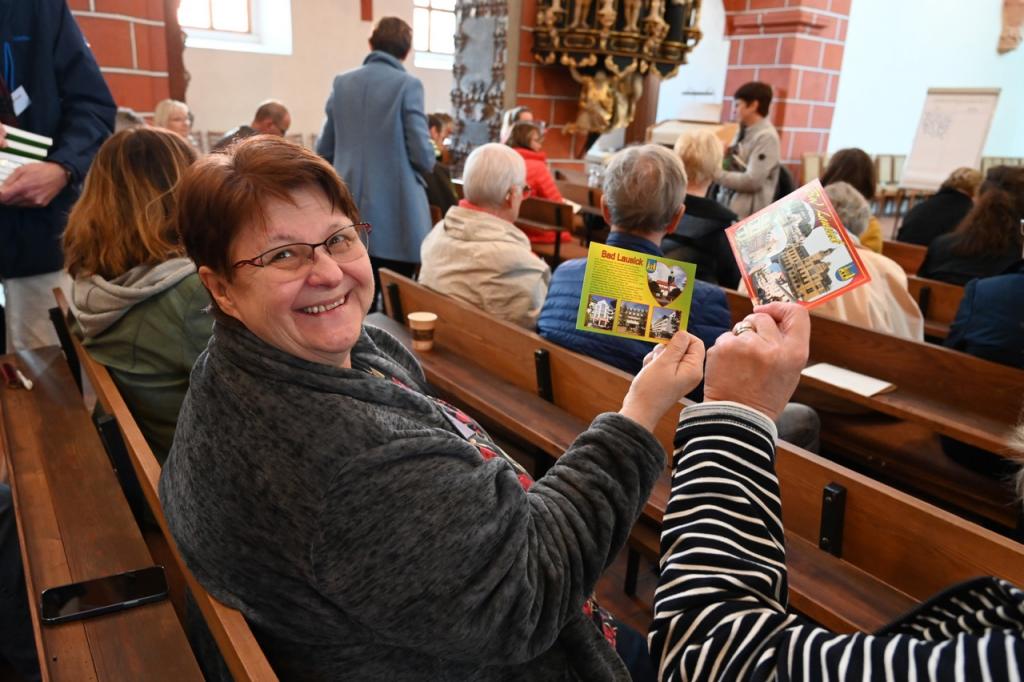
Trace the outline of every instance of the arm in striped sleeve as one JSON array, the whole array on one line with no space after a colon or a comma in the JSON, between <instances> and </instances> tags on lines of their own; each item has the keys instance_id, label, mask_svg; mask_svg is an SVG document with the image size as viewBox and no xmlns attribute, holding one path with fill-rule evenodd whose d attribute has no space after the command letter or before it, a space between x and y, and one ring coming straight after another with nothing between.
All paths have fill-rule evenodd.
<instances>
[{"instance_id":1,"label":"arm in striped sleeve","mask_svg":"<svg viewBox=\"0 0 1024 682\"><path fill-rule=\"evenodd\" d=\"M953 633L944 641L926 641L905 636L836 635L788 612L785 554L778 482L774 470L775 425L763 414L734 403L710 403L686 408L677 431L671 498L663 521L661 575L649 645L661 680L812 680L1021 679L1018 671L1024 663L1024 641L1019 633L985 629L983 617L972 631Z\"/></svg>"}]
</instances>

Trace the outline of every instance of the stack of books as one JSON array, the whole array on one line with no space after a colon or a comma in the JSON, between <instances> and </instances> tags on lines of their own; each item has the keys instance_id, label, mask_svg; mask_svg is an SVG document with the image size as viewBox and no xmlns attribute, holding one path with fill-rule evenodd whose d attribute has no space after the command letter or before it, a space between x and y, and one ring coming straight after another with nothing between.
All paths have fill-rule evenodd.
<instances>
[{"instance_id":1,"label":"stack of books","mask_svg":"<svg viewBox=\"0 0 1024 682\"><path fill-rule=\"evenodd\" d=\"M3 126L6 132L6 140L4 145L0 147L0 183L4 182L10 174L22 165L44 161L53 142L52 138L22 130L12 126Z\"/></svg>"}]
</instances>

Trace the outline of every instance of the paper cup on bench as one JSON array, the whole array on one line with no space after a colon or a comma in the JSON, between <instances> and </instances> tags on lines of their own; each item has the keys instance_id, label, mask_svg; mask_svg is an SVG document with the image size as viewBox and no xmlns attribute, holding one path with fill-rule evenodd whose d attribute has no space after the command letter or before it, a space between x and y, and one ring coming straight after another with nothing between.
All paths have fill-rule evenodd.
<instances>
[{"instance_id":1,"label":"paper cup on bench","mask_svg":"<svg viewBox=\"0 0 1024 682\"><path fill-rule=\"evenodd\" d=\"M413 340L413 349L417 351L429 351L432 349L434 340L434 331L438 316L430 312L411 312L407 317L412 334Z\"/></svg>"}]
</instances>

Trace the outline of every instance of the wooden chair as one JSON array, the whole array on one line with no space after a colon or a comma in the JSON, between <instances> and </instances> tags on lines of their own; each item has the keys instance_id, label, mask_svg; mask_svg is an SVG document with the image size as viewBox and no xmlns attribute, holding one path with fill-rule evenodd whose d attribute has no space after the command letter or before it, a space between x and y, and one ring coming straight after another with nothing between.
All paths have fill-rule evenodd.
<instances>
[{"instance_id":1,"label":"wooden chair","mask_svg":"<svg viewBox=\"0 0 1024 682\"><path fill-rule=\"evenodd\" d=\"M200 585L184 561L170 532L159 500L158 487L161 468L105 366L92 359L79 340L72 335L72 342L79 361L96 393L98 404L115 420L149 507L181 573L213 636L229 670L236 681L271 682L277 678L242 614L217 600ZM67 303L60 289L54 289L59 309L67 311Z\"/></svg>"},{"instance_id":2,"label":"wooden chair","mask_svg":"<svg viewBox=\"0 0 1024 682\"><path fill-rule=\"evenodd\" d=\"M171 603L166 601L53 627L40 625L39 595L42 590L60 585L99 578L152 565L154 561L123 497L60 350L52 346L4 356L3 361L13 363L34 382L33 390L0 389L0 460L6 461L9 471L27 592L43 680L164 680L168 682L200 681L202 674Z\"/></svg>"},{"instance_id":3,"label":"wooden chair","mask_svg":"<svg viewBox=\"0 0 1024 682\"><path fill-rule=\"evenodd\" d=\"M904 609L953 583L980 574L993 574L1024 585L1024 546L836 464L785 443L779 443L777 463L785 511L791 602L794 608L838 631L873 630L901 613ZM378 324L405 341L410 336L401 323L404 311L428 310L439 314L434 351L418 354L430 382L481 418L521 437L557 458L580 429L601 412L617 410L632 378L628 374L550 343L531 332L489 316L475 308L433 292L404 277L383 269L381 273L390 320L376 316L367 323ZM652 557L658 556L658 531L671 488L666 473L656 486L631 534L630 547ZM671 452L677 414L669 413L658 423L654 435ZM824 489L835 482L847 489L843 520L834 504L823 504ZM829 527L842 528L842 540L825 536Z\"/></svg>"},{"instance_id":4,"label":"wooden chair","mask_svg":"<svg viewBox=\"0 0 1024 682\"><path fill-rule=\"evenodd\" d=\"M927 248L922 246L898 241L884 240L882 254L898 263L907 275L916 275L925 258L927 252Z\"/></svg>"},{"instance_id":5,"label":"wooden chair","mask_svg":"<svg viewBox=\"0 0 1024 682\"><path fill-rule=\"evenodd\" d=\"M917 302L925 321L925 332L928 337L940 340L944 339L948 336L950 327L955 318L964 294L964 287L943 282L910 275L908 279L908 287L911 294Z\"/></svg>"},{"instance_id":6,"label":"wooden chair","mask_svg":"<svg viewBox=\"0 0 1024 682\"><path fill-rule=\"evenodd\" d=\"M1008 488L954 465L944 456L936 434L942 434L1001 455L1011 453L1010 434L1017 421L1024 391L1024 371L979 359L953 350L894 337L812 314L809 364L825 362L892 383L896 390L869 398L809 377L802 377L798 399L821 408L822 416L840 409L861 414L834 417L822 431L823 442L876 468L884 467L888 475L897 475L908 460L930 461L929 470L920 470L908 480L938 499L1011 530L1019 528L1019 511ZM724 290L735 322L753 311L750 299L734 291ZM959 469L958 476L935 476ZM848 431L840 431L840 422Z\"/></svg>"}]
</instances>

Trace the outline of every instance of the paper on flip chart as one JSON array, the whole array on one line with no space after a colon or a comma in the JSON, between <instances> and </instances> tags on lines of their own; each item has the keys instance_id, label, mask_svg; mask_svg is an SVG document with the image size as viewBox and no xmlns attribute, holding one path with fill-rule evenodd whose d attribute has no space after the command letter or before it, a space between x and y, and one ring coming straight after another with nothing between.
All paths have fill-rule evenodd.
<instances>
[{"instance_id":1,"label":"paper on flip chart","mask_svg":"<svg viewBox=\"0 0 1024 682\"><path fill-rule=\"evenodd\" d=\"M802 371L802 375L821 381L866 397L870 397L896 389L894 384L852 371L827 363L818 363L807 367Z\"/></svg>"}]
</instances>

